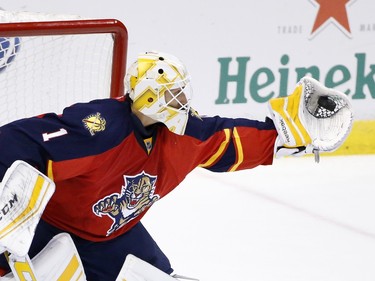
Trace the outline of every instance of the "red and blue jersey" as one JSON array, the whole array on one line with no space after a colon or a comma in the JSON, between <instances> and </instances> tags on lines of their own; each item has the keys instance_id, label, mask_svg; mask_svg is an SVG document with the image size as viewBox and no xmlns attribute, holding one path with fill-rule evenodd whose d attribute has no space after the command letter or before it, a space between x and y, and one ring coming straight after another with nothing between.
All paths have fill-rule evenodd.
<instances>
[{"instance_id":1,"label":"red and blue jersey","mask_svg":"<svg viewBox=\"0 0 375 281\"><path fill-rule=\"evenodd\" d=\"M236 119L217 117L204 117L200 118L193 114L189 118L185 134L180 136L171 132L161 122L145 128L132 113L129 100L123 98L98 100L87 103L79 103L65 109L61 115L50 113L13 122L0 128L0 177L4 175L7 168L16 160L23 160L29 163L53 179L56 185L56 190L43 215L43 219L58 228L92 241L104 241L123 234L140 220L152 204L173 190L194 169L199 166L215 172L225 172L252 168L261 165L270 165L273 160L273 148L277 134L272 121L268 119L264 122L245 119Z\"/></svg>"}]
</instances>

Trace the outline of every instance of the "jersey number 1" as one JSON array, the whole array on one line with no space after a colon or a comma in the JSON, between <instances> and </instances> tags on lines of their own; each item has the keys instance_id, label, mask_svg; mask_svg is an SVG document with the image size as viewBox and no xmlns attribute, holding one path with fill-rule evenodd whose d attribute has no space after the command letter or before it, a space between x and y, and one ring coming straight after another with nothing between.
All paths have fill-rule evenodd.
<instances>
[{"instance_id":1,"label":"jersey number 1","mask_svg":"<svg viewBox=\"0 0 375 281\"><path fill-rule=\"evenodd\" d=\"M53 138L59 137L67 134L67 131L65 129L61 128L60 130L55 132L49 133L43 133L42 135L43 137L43 141L46 142Z\"/></svg>"}]
</instances>

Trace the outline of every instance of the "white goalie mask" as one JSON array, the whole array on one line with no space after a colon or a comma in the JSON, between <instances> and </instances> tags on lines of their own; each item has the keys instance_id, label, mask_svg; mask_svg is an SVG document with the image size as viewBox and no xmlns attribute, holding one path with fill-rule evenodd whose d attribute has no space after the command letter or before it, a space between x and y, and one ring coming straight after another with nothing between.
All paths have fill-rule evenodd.
<instances>
[{"instance_id":1,"label":"white goalie mask","mask_svg":"<svg viewBox=\"0 0 375 281\"><path fill-rule=\"evenodd\" d=\"M125 77L125 83L126 91L133 102L133 108L145 115L157 121L164 123L170 131L180 135L184 134L189 114L192 92L189 75L183 63L175 57L169 54L153 52L147 52L139 55L137 61L131 65Z\"/></svg>"}]
</instances>

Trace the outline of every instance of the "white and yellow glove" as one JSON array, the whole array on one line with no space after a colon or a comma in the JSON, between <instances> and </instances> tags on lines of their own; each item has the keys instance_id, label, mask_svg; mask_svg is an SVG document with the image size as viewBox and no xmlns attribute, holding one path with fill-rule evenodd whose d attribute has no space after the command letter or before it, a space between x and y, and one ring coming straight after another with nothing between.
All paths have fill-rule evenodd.
<instances>
[{"instance_id":1,"label":"white and yellow glove","mask_svg":"<svg viewBox=\"0 0 375 281\"><path fill-rule=\"evenodd\" d=\"M279 157L291 155L301 155L315 153L317 163L319 160L319 151L328 152L333 151L339 147L345 140L350 132L353 121L353 113L351 105L346 95L338 91L326 87L311 77L305 77L301 79L293 93L289 96L280 98L274 98L269 101L269 107L274 123L279 135L275 145L275 157Z\"/></svg>"}]
</instances>

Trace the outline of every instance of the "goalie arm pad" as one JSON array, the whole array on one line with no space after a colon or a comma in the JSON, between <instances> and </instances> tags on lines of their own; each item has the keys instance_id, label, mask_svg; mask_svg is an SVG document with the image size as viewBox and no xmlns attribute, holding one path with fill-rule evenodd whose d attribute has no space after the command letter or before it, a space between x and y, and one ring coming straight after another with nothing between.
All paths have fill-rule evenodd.
<instances>
[{"instance_id":1,"label":"goalie arm pad","mask_svg":"<svg viewBox=\"0 0 375 281\"><path fill-rule=\"evenodd\" d=\"M18 256L23 256L27 255L30 246L34 235L35 229L44 210L55 189L55 186L52 180L25 162L21 161L15 161L7 171L0 185L0 208L3 210L0 222L0 252L7 251Z\"/></svg>"},{"instance_id":2,"label":"goalie arm pad","mask_svg":"<svg viewBox=\"0 0 375 281\"><path fill-rule=\"evenodd\" d=\"M279 136L276 145L275 153L277 158L279 151L283 151L281 157L286 155L285 149L290 149L291 154L298 154L311 153L315 151L333 151L339 147L346 139L351 129L353 121L353 113L349 100L345 94L325 87L320 83L314 79L309 77L304 77L300 81L294 91L290 96L272 99L269 101L269 109Z\"/></svg>"}]
</instances>

